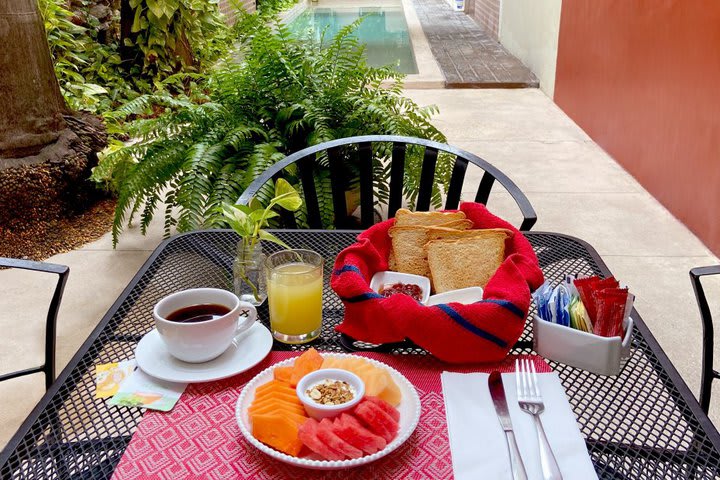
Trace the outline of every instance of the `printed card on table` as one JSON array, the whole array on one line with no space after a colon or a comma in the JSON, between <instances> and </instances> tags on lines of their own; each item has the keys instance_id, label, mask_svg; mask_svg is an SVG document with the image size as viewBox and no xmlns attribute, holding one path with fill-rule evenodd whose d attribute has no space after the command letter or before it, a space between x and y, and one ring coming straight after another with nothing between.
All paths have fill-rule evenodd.
<instances>
[{"instance_id":1,"label":"printed card on table","mask_svg":"<svg viewBox=\"0 0 720 480\"><path fill-rule=\"evenodd\" d=\"M111 397L117 393L121 385L132 373L136 366L136 360L129 360L120 362L97 365L95 369L96 392L94 397L99 399Z\"/></svg>"},{"instance_id":2,"label":"printed card on table","mask_svg":"<svg viewBox=\"0 0 720 480\"><path fill-rule=\"evenodd\" d=\"M187 385L186 383L175 383L158 380L151 377L142 372L140 369L136 368L130 377L123 383L118 391L108 403L112 405L138 407L162 411L170 411L174 406L184 391Z\"/></svg>"}]
</instances>

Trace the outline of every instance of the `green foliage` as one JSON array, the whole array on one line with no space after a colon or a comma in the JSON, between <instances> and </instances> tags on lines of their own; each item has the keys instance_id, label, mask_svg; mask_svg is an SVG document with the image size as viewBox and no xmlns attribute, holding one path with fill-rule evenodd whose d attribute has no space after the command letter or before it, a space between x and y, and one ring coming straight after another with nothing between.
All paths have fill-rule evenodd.
<instances>
[{"instance_id":1,"label":"green foliage","mask_svg":"<svg viewBox=\"0 0 720 480\"><path fill-rule=\"evenodd\" d=\"M98 41L96 30L73 24L73 13L65 8L66 0L38 0L57 76L63 95L72 110L88 110L99 115L141 95L187 88L189 80L186 76L168 83L168 78L178 71L201 70L229 52L232 42L231 31L222 21L217 9L217 0L133 0L139 19L136 43L143 54L140 65L122 65L119 49L119 28L110 28L106 44ZM157 10L161 4L162 16L156 16L148 5ZM115 11L114 24L120 23L119 14ZM184 63L187 58L191 64Z\"/></svg>"},{"instance_id":2,"label":"green foliage","mask_svg":"<svg viewBox=\"0 0 720 480\"><path fill-rule=\"evenodd\" d=\"M257 8L260 13L264 15L277 13L288 9L297 4L299 0L257 0Z\"/></svg>"},{"instance_id":3,"label":"green foliage","mask_svg":"<svg viewBox=\"0 0 720 480\"><path fill-rule=\"evenodd\" d=\"M156 207L162 202L166 203L165 232L176 226L178 231L225 226L227 222L220 207L224 202L234 203L246 186L270 166L294 151L332 139L364 134L395 134L445 141L444 137L429 121L435 107L422 108L402 95L402 75L390 68L373 68L366 64L361 45L352 33L357 23L342 30L334 39L319 44L296 40L278 20L268 23L257 15L241 14L236 28L243 33L239 46L242 63L226 62L209 74L196 76L193 98L183 95L173 98L166 95L142 96L117 110L111 117L122 119L131 114L142 114L160 106L165 110L159 117L137 120L130 127L130 134L138 140L129 146L116 146L103 158L93 174L94 180L107 182L118 191L118 200L113 230L115 242L126 221L139 212L143 231L152 219ZM327 158L319 158L314 171L324 217L330 223L333 216ZM410 149L407 161L407 193L411 196L419 181L421 156ZM380 147L374 167L382 175L376 187L379 198L387 197L386 147ZM441 157L437 170L441 185L449 180L451 162ZM267 184L256 196L261 203L268 204L274 192ZM284 170L286 177L298 189L297 172L295 167ZM351 179L356 178L356 168L349 160L348 172ZM299 211L295 214L301 223L306 212Z\"/></svg>"},{"instance_id":4,"label":"green foliage","mask_svg":"<svg viewBox=\"0 0 720 480\"><path fill-rule=\"evenodd\" d=\"M63 95L70 108L74 110L87 110L95 113L112 108L115 103L137 95L132 87L118 72L120 58L111 46L96 43L88 29L74 24L71 20L73 14L65 8L64 0L39 0L40 11L43 17L51 54L54 60L55 72Z\"/></svg>"},{"instance_id":5,"label":"green foliage","mask_svg":"<svg viewBox=\"0 0 720 480\"><path fill-rule=\"evenodd\" d=\"M201 62L212 62L227 51L229 40L227 36L228 30L218 13L218 0L129 0L133 12L132 31L134 39L124 38L125 45L138 48L142 55L142 74L152 78L163 78L182 69L201 67Z\"/></svg>"},{"instance_id":6,"label":"green foliage","mask_svg":"<svg viewBox=\"0 0 720 480\"><path fill-rule=\"evenodd\" d=\"M284 242L263 228L269 225L269 220L279 215L272 210L276 205L289 211L297 211L302 205L302 201L297 191L283 178L276 180L274 196L264 209L260 202L254 199L247 205L232 204L224 201L220 209L227 223L234 231L238 233L246 250L251 253L259 240L265 240L289 248Z\"/></svg>"}]
</instances>

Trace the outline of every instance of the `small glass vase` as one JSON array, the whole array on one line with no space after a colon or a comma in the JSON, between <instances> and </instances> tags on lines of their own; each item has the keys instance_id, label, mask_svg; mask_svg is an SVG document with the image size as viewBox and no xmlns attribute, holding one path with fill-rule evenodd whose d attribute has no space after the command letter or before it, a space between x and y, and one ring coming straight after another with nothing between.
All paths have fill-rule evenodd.
<instances>
[{"instance_id":1,"label":"small glass vase","mask_svg":"<svg viewBox=\"0 0 720 480\"><path fill-rule=\"evenodd\" d=\"M266 278L264 270L264 266L265 256L259 243L252 248L246 246L243 242L239 242L236 255L233 266L234 287L234 291L240 300L248 302L256 306L261 305L267 297Z\"/></svg>"}]
</instances>

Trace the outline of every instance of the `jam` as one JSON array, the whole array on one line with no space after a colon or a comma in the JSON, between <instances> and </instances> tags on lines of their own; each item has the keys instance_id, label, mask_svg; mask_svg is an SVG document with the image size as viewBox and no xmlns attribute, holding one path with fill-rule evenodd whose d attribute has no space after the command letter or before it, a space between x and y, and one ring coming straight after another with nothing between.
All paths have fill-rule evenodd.
<instances>
[{"instance_id":1,"label":"jam","mask_svg":"<svg viewBox=\"0 0 720 480\"><path fill-rule=\"evenodd\" d=\"M423 292L420 286L413 284L408 283L408 284L398 282L394 284L387 284L380 288L379 293L385 297L388 297L395 294L405 294L410 296L414 299L418 301L422 301Z\"/></svg>"}]
</instances>

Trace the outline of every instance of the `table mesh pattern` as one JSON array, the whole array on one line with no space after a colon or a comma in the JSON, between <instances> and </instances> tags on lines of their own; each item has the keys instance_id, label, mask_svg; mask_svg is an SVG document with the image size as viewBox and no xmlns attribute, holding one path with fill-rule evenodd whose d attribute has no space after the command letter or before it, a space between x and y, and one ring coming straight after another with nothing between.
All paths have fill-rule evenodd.
<instances>
[{"instance_id":1,"label":"table mesh pattern","mask_svg":"<svg viewBox=\"0 0 720 480\"><path fill-rule=\"evenodd\" d=\"M48 400L44 400L42 411L19 442L12 441L2 457L7 457L0 471L0 478L68 479L73 478L109 478L143 415L141 409L107 406L104 400L94 400L94 365L131 358L138 340L153 328L152 307L162 297L178 290L196 287L232 288L231 268L237 237L233 232L217 230L176 237L159 250L135 280L130 291L114 312L108 312L103 327L79 362L58 380L59 390ZM719 478L720 455L640 332L636 331L631 355L618 377L604 377L552 362L562 380L600 478L606 479L643 478ZM315 348L343 352L346 346L369 348L337 335L332 328L342 320L343 305L328 285L334 256L356 238L354 232L282 231L277 234L292 247L315 250L325 258L324 321L322 335L312 343L300 346L289 346L275 342L273 348L278 350ZM585 274L607 274L583 243L559 234L528 234L547 277L557 284L566 273ZM424 354L423 350L409 343L380 347L397 354ZM516 350L529 352L533 333L527 327ZM258 309L260 321L268 325L267 306Z\"/></svg>"}]
</instances>

